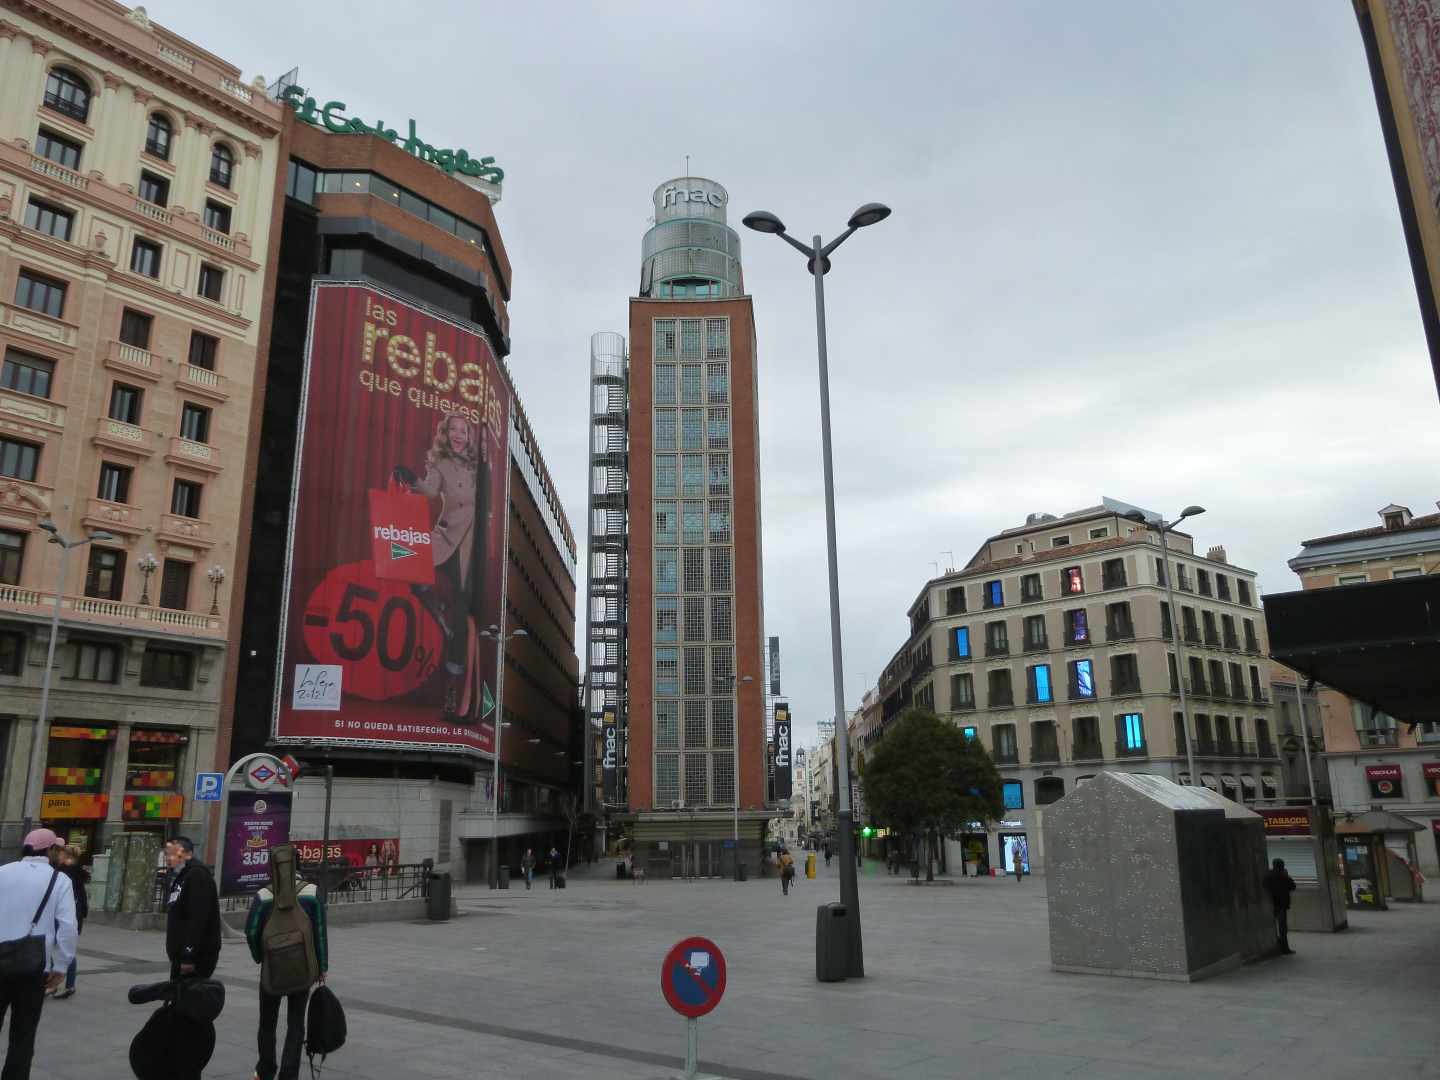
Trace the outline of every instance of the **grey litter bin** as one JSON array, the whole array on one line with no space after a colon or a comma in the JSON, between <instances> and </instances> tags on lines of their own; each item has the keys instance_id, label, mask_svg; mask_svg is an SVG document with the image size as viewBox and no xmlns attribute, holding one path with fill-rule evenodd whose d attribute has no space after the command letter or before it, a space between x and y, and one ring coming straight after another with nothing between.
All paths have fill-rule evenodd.
<instances>
[{"instance_id":1,"label":"grey litter bin","mask_svg":"<svg viewBox=\"0 0 1440 1080\"><path fill-rule=\"evenodd\" d=\"M743 882L748 880L748 864L741 862L736 865L735 880L738 882Z\"/></svg>"},{"instance_id":2,"label":"grey litter bin","mask_svg":"<svg viewBox=\"0 0 1440 1080\"><path fill-rule=\"evenodd\" d=\"M431 921L447 921L450 917L452 879L450 873L431 873L429 881L428 906L428 916Z\"/></svg>"},{"instance_id":3,"label":"grey litter bin","mask_svg":"<svg viewBox=\"0 0 1440 1080\"><path fill-rule=\"evenodd\" d=\"M502 864L498 869L498 888L508 890L510 886L511 875L510 866Z\"/></svg>"},{"instance_id":4,"label":"grey litter bin","mask_svg":"<svg viewBox=\"0 0 1440 1080\"><path fill-rule=\"evenodd\" d=\"M847 978L848 962L848 910L843 904L833 902L817 907L816 941L816 976L818 981L842 981Z\"/></svg>"}]
</instances>

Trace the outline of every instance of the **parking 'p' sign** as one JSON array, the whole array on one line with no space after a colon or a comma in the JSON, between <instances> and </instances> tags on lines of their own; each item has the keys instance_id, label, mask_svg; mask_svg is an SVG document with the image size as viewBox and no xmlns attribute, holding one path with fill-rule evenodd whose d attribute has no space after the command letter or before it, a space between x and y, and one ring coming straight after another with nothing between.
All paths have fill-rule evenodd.
<instances>
[{"instance_id":1,"label":"parking 'p' sign","mask_svg":"<svg viewBox=\"0 0 1440 1080\"><path fill-rule=\"evenodd\" d=\"M221 801L224 774L216 772L201 772L196 774L194 800L200 802Z\"/></svg>"},{"instance_id":2,"label":"parking 'p' sign","mask_svg":"<svg viewBox=\"0 0 1440 1080\"><path fill-rule=\"evenodd\" d=\"M726 965L723 955L714 943L703 937L690 937L673 946L664 957L661 974L662 993L670 1007L687 1018L694 1019L709 1013L719 1004L726 987Z\"/></svg>"}]
</instances>

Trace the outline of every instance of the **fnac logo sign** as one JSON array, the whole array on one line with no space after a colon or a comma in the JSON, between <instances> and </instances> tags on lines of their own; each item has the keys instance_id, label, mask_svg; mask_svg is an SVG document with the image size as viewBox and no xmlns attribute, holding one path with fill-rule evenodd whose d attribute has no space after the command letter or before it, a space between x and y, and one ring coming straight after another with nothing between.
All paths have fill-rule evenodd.
<instances>
[{"instance_id":1,"label":"fnac logo sign","mask_svg":"<svg viewBox=\"0 0 1440 1080\"><path fill-rule=\"evenodd\" d=\"M612 723L605 725L603 736L604 742L602 756L602 768L607 771L612 771L618 767L618 739L616 726Z\"/></svg>"}]
</instances>

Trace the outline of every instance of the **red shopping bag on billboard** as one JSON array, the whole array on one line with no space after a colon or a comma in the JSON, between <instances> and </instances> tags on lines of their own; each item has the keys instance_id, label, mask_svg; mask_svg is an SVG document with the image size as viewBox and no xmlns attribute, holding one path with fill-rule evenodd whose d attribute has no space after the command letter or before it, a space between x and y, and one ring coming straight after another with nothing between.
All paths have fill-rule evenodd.
<instances>
[{"instance_id":1,"label":"red shopping bag on billboard","mask_svg":"<svg viewBox=\"0 0 1440 1080\"><path fill-rule=\"evenodd\" d=\"M373 568L377 578L429 585L434 583L434 565L429 502L425 496L411 492L392 482L387 488L369 490L369 497Z\"/></svg>"}]
</instances>

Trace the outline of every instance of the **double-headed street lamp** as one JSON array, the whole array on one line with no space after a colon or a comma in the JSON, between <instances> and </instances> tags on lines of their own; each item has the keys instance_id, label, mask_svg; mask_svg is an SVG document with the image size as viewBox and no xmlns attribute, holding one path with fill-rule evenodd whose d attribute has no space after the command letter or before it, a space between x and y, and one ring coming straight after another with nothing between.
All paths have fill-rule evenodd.
<instances>
[{"instance_id":1,"label":"double-headed street lamp","mask_svg":"<svg viewBox=\"0 0 1440 1080\"><path fill-rule=\"evenodd\" d=\"M97 531L81 539L70 541L61 536L55 523L47 518L39 523L39 528L50 534L48 542L61 548L54 602L50 623L46 661L42 681L42 692L26 778L26 785L22 807L24 833L28 834L39 815L39 806L43 784L43 765L48 738L48 705L69 551L95 541L108 541L114 539L113 535L104 531Z\"/></svg>"},{"instance_id":2,"label":"double-headed street lamp","mask_svg":"<svg viewBox=\"0 0 1440 1080\"><path fill-rule=\"evenodd\" d=\"M478 637L498 643L494 754L492 774L492 816L491 820L492 888L499 888L498 812L499 808L501 752L503 727L507 726L503 716L503 684L505 660L504 645L515 638L529 637L527 630L521 628L508 635L501 633L499 625L493 625L479 632Z\"/></svg>"},{"instance_id":3,"label":"double-headed street lamp","mask_svg":"<svg viewBox=\"0 0 1440 1080\"><path fill-rule=\"evenodd\" d=\"M847 229L826 245L818 233L809 247L788 235L781 220L771 212L757 210L743 217L743 223L752 230L777 235L807 258L807 265L814 279L817 333L822 446L826 519L837 767L841 779L837 806L841 901L847 912L850 937L848 977L863 977L863 944L859 914L857 872L854 849L855 842L850 795L848 742L845 717L834 499L832 448L823 280L831 265L829 256L856 230L881 222L891 214L890 208L880 203L867 203L854 212L847 223Z\"/></svg>"},{"instance_id":4,"label":"double-headed street lamp","mask_svg":"<svg viewBox=\"0 0 1440 1080\"><path fill-rule=\"evenodd\" d=\"M1188 518L1204 513L1205 509L1197 505L1189 505L1176 520L1167 524L1160 518L1150 519L1138 510L1132 510L1123 515L1126 519L1134 521L1159 534L1162 551L1163 578L1166 588L1172 636L1176 647L1176 673L1179 692L1187 763L1191 785L1199 785L1200 779L1195 769L1190 719L1186 689L1186 667L1182 640L1183 636L1179 611L1176 605L1168 553L1167 535Z\"/></svg>"}]
</instances>

